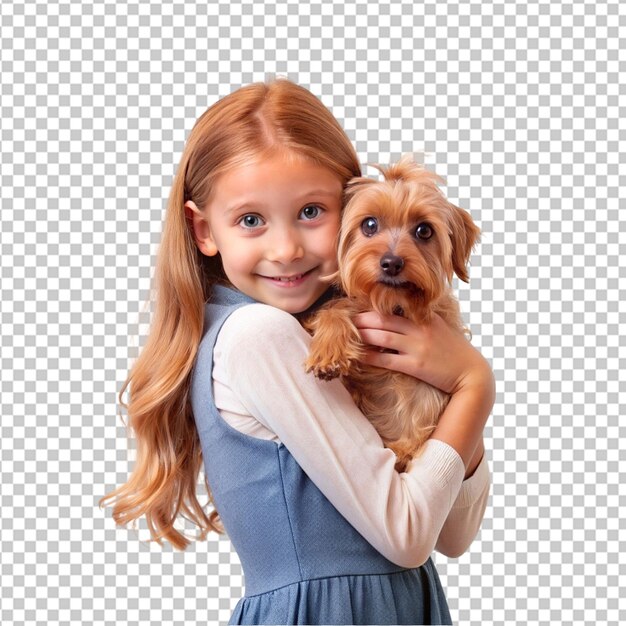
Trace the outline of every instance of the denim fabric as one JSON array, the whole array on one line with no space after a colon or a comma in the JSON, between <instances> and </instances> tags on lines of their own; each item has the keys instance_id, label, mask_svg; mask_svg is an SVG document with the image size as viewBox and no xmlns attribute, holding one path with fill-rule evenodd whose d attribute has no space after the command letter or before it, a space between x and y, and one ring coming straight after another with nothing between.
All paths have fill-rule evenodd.
<instances>
[{"instance_id":1,"label":"denim fabric","mask_svg":"<svg viewBox=\"0 0 626 626\"><path fill-rule=\"evenodd\" d=\"M441 583L431 558L420 568L406 569L392 563L374 549L340 514L302 470L284 444L252 437L234 429L221 418L213 401L211 380L213 349L219 330L231 312L254 301L239 292L217 285L205 310L205 329L192 375L191 400L203 452L205 469L216 508L243 566L246 594L239 602L229 624L450 624L451 619Z\"/></svg>"}]
</instances>

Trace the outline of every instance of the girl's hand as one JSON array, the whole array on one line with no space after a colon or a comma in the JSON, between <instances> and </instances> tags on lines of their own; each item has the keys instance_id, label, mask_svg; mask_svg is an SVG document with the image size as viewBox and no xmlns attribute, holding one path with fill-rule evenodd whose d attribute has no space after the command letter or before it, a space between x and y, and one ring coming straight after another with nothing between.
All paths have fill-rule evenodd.
<instances>
[{"instance_id":1,"label":"girl's hand","mask_svg":"<svg viewBox=\"0 0 626 626\"><path fill-rule=\"evenodd\" d=\"M398 316L383 316L371 311L354 316L354 321L365 344L372 346L367 351L364 360L368 364L409 374L448 393L452 396L431 436L450 445L458 452L466 468L466 478L472 474L482 455L483 448L482 437L484 426L493 406L495 397L495 381L489 364L471 344L462 332L451 327L435 314L428 324L417 324ZM395 352L380 352L381 347Z\"/></svg>"},{"instance_id":2,"label":"girl's hand","mask_svg":"<svg viewBox=\"0 0 626 626\"><path fill-rule=\"evenodd\" d=\"M369 346L364 361L368 364L409 374L450 394L454 394L461 389L473 384L484 385L493 375L487 362L471 344L462 332L451 327L439 315L434 315L430 323L418 325L400 316L384 316L372 311L355 315L353 320L361 335L363 342ZM381 348L396 352L381 352Z\"/></svg>"}]
</instances>

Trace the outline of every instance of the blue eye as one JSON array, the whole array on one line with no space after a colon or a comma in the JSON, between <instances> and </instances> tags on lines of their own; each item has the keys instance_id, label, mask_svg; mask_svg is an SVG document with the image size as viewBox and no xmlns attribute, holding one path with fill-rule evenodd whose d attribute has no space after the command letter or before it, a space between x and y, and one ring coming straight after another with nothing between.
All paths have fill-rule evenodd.
<instances>
[{"instance_id":1,"label":"blue eye","mask_svg":"<svg viewBox=\"0 0 626 626\"><path fill-rule=\"evenodd\" d=\"M259 227L262 223L261 217L251 214L247 214L242 217L238 222L245 228L255 228Z\"/></svg>"},{"instance_id":2,"label":"blue eye","mask_svg":"<svg viewBox=\"0 0 626 626\"><path fill-rule=\"evenodd\" d=\"M319 217L323 209L317 205L308 205L302 209L301 214L306 220L311 220Z\"/></svg>"},{"instance_id":3,"label":"blue eye","mask_svg":"<svg viewBox=\"0 0 626 626\"><path fill-rule=\"evenodd\" d=\"M369 217L362 221L361 228L362 231L365 236L370 237L374 235L378 230L378 223L377 218Z\"/></svg>"}]
</instances>

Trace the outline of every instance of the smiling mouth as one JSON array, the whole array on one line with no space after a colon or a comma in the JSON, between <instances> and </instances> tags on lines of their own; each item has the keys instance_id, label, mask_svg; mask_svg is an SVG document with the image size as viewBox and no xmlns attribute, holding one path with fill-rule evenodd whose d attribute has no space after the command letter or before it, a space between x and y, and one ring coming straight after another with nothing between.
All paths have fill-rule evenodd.
<instances>
[{"instance_id":1,"label":"smiling mouth","mask_svg":"<svg viewBox=\"0 0 626 626\"><path fill-rule=\"evenodd\" d=\"M293 282L303 277L306 274L299 274L295 275L283 277L284 276L279 276L269 277L273 280L276 280L282 282Z\"/></svg>"},{"instance_id":2,"label":"smiling mouth","mask_svg":"<svg viewBox=\"0 0 626 626\"><path fill-rule=\"evenodd\" d=\"M313 272L315 268L302 273L285 276L263 276L263 278L285 285L297 283L299 282Z\"/></svg>"}]
</instances>

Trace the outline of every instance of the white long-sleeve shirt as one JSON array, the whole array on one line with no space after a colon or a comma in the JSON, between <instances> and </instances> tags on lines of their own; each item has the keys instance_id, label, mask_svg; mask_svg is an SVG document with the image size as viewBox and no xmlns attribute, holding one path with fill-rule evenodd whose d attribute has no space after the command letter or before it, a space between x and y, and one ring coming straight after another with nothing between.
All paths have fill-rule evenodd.
<instances>
[{"instance_id":1,"label":"white long-sleeve shirt","mask_svg":"<svg viewBox=\"0 0 626 626\"><path fill-rule=\"evenodd\" d=\"M213 385L215 402L221 415L233 428L252 436L282 442L305 472L341 514L385 557L402 567L415 567L425 563L433 549L454 558L465 552L478 532L489 496L490 474L485 456L471 477L463 481L465 470L461 457L450 445L438 440L428 439L421 455L412 461L404 474L395 471L395 454L384 446L377 432L359 410L340 381L321 381L305 371L303 364L308 354L310 337L293 316L281 310L262 304L252 304L236 310L228 317L219 333L214 349Z\"/></svg>"}]
</instances>

